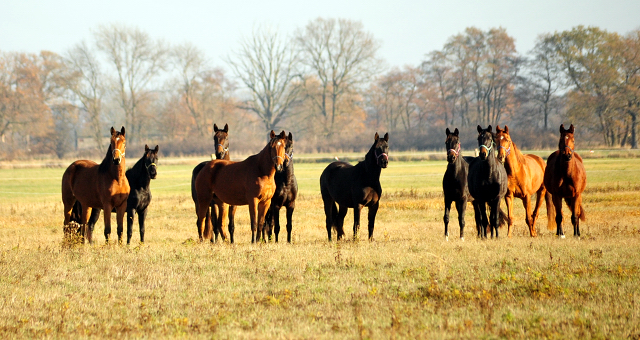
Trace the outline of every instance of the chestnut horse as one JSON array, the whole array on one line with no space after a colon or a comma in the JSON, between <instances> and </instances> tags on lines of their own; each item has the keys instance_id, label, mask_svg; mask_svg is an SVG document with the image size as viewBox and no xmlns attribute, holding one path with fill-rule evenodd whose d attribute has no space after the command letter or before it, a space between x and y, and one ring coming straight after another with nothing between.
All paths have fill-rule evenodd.
<instances>
[{"instance_id":1,"label":"chestnut horse","mask_svg":"<svg viewBox=\"0 0 640 340\"><path fill-rule=\"evenodd\" d=\"M206 217L207 211L214 194L218 197L221 202L217 204L221 212L218 218L218 225L222 226L226 217L226 204L235 205L249 205L252 235L252 243L260 240L266 213L270 206L270 202L276 188L274 178L276 171L282 171L285 155L286 136L284 130L277 136L272 129L270 136L270 140L261 152L240 162L225 160L212 160L205 165L196 178L195 185L197 196L197 225L199 234L202 234L203 223ZM233 242L233 234L230 234L230 241ZM222 237L226 238L221 227Z\"/></svg>"},{"instance_id":2,"label":"chestnut horse","mask_svg":"<svg viewBox=\"0 0 640 340\"><path fill-rule=\"evenodd\" d=\"M496 128L496 140L498 147L498 160L504 164L508 179L508 188L505 197L505 202L507 207L508 219L508 237L512 237L514 219L513 214L513 201L514 197L521 198L525 211L525 221L529 229L531 237L537 237L537 232L535 226L536 222L542 202L543 196L545 199L548 219L550 219L553 213L553 207L551 195L547 193L544 184L544 174L546 165L543 159L537 155L529 154L522 154L515 143L511 139L508 126L501 129L498 124ZM532 213L530 206L531 195L536 192L536 204Z\"/></svg>"},{"instance_id":3,"label":"chestnut horse","mask_svg":"<svg viewBox=\"0 0 640 340\"><path fill-rule=\"evenodd\" d=\"M86 228L87 222L92 209L102 209L107 212L111 212L114 207L116 211L118 230L123 230L123 219L127 206L126 202L130 192L130 187L125 174L125 153L126 143L124 126L119 133L112 126L110 144L106 155L101 164L88 160L79 160L72 163L65 171L62 178L62 199L64 206L64 225L69 225L72 210L77 199L82 204L81 221L81 230L85 238L91 243L93 230ZM104 213L104 233L107 244L111 231L111 213Z\"/></svg>"},{"instance_id":4,"label":"chestnut horse","mask_svg":"<svg viewBox=\"0 0 640 340\"><path fill-rule=\"evenodd\" d=\"M575 127L571 124L569 129L565 130L563 125L560 126L560 132L559 149L550 155L547 160L547 166L544 175L544 183L549 193L551 193L556 214L555 221L557 226L556 231L556 235L561 238L565 237L562 227L562 199L564 199L572 213L571 220L574 230L574 236L580 237L579 220L585 221L586 217L582 204L582 193L586 186L586 173L582 159L578 154L574 152L575 147L574 136ZM549 230L553 230L553 224L551 219L548 224Z\"/></svg>"},{"instance_id":5,"label":"chestnut horse","mask_svg":"<svg viewBox=\"0 0 640 340\"><path fill-rule=\"evenodd\" d=\"M198 235L201 242L204 238L213 242L212 229L215 236L216 242L220 233L223 237L225 237L221 230L222 226L217 225L217 216L220 212L216 213L217 203L219 201L215 195L214 196L210 206L211 210L210 212L208 208L203 233ZM228 124L225 124L224 129L219 129L215 123L214 125L214 134L213 139L216 146L215 150L215 154L212 154L212 159L219 159L230 160L228 133ZM197 197L195 182L197 176L202 169L209 161L205 161L197 165L192 171L191 188L192 198L196 207L196 212L198 208ZM233 234L234 226L234 218L236 207L230 205L228 210L229 216L229 226L230 234Z\"/></svg>"}]
</instances>

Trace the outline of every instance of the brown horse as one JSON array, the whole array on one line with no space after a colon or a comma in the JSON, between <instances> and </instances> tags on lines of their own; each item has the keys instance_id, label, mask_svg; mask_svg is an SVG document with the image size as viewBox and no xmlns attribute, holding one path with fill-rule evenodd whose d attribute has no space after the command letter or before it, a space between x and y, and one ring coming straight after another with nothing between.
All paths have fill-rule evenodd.
<instances>
[{"instance_id":1,"label":"brown horse","mask_svg":"<svg viewBox=\"0 0 640 340\"><path fill-rule=\"evenodd\" d=\"M221 213L216 211L220 202L214 194L211 204L211 211L207 210L204 230L199 236L200 241L207 240L214 241L212 234L212 229L215 235L216 242L220 233L224 239L225 235L221 233L222 226L217 225L217 216ZM214 125L214 133L213 138L216 145L215 154L211 155L212 159L219 159L230 160L228 132L229 131L228 124L225 124L224 129L219 129L215 123ZM197 196L195 185L195 181L200 171L209 161L199 163L194 169L193 168L191 182L191 191L196 210L198 209ZM229 206L228 210L230 235L232 235L235 227L234 224L234 217L236 209L236 206ZM216 225L212 227L212 221Z\"/></svg>"},{"instance_id":2,"label":"brown horse","mask_svg":"<svg viewBox=\"0 0 640 340\"><path fill-rule=\"evenodd\" d=\"M79 160L72 163L65 171L62 178L62 199L64 206L64 222L65 226L69 224L72 210L77 199L82 204L81 221L81 231L88 242L92 243L92 228L86 228L87 222L92 209L102 209L106 212L111 212L114 207L117 214L117 222L118 230L123 230L123 219L127 206L126 202L131 188L125 175L125 153L126 143L124 126L119 133L112 126L110 143L107 153L101 164L88 160ZM107 244L111 230L111 213L104 213L104 220L105 228L104 233Z\"/></svg>"},{"instance_id":3,"label":"brown horse","mask_svg":"<svg viewBox=\"0 0 640 340\"><path fill-rule=\"evenodd\" d=\"M522 154L515 143L511 139L508 126L505 125L504 130L497 126L496 140L498 145L498 160L504 164L508 179L508 188L505 200L508 212L508 237L512 237L514 219L513 214L513 202L514 196L522 200L525 210L525 220L530 232L530 236L535 237L537 236L535 225L542 202L543 196L545 199L548 219L553 215L553 208L551 195L547 193L544 184L544 175L546 166L543 159L537 155L529 154ZM532 193L536 193L536 201L535 208L531 212L530 202Z\"/></svg>"},{"instance_id":4,"label":"brown horse","mask_svg":"<svg viewBox=\"0 0 640 340\"><path fill-rule=\"evenodd\" d=\"M560 126L560 132L559 149L550 155L547 160L547 166L544 175L544 183L549 193L551 194L556 213L555 221L557 226L556 235L562 238L565 238L562 226L562 199L564 199L572 213L571 220L574 230L574 236L580 237L579 220L585 221L586 217L582 204L582 193L586 186L586 173L582 159L578 154L574 152L575 146L574 135L575 127L571 124L569 129L565 130L563 125ZM549 230L553 230L553 224L550 218L549 225Z\"/></svg>"},{"instance_id":5,"label":"brown horse","mask_svg":"<svg viewBox=\"0 0 640 340\"><path fill-rule=\"evenodd\" d=\"M270 202L276 188L274 178L276 171L282 171L285 155L286 134L283 130L279 136L271 131L270 140L261 152L248 158L241 162L217 159L209 162L202 168L196 179L195 184L197 195L197 225L199 234L202 234L203 223L206 217L207 211L214 194L220 199L218 225L222 226L226 217L226 205L249 205L252 235L252 243L260 240L266 213L270 206ZM223 238L227 238L224 231L220 228ZM232 241L234 236L230 235Z\"/></svg>"}]
</instances>

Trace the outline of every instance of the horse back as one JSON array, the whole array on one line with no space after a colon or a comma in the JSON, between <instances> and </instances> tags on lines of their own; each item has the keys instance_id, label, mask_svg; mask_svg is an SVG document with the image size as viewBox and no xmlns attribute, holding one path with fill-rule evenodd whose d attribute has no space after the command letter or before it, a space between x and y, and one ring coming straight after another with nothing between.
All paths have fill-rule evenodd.
<instances>
[{"instance_id":1,"label":"horse back","mask_svg":"<svg viewBox=\"0 0 640 340\"><path fill-rule=\"evenodd\" d=\"M333 200L342 206L353 208L358 204L362 204L368 206L377 203L382 193L379 178L368 178L365 173L363 162L355 166L345 162L333 162L326 167L322 174L320 179L321 189L324 195L329 194Z\"/></svg>"},{"instance_id":2,"label":"horse back","mask_svg":"<svg viewBox=\"0 0 640 340\"><path fill-rule=\"evenodd\" d=\"M99 192L100 188L98 172L98 164L89 160L79 160L72 163L65 171L63 175L62 183L63 201L70 201L73 197L83 205L87 207L96 208L102 208L102 202Z\"/></svg>"},{"instance_id":3,"label":"horse back","mask_svg":"<svg viewBox=\"0 0 640 340\"><path fill-rule=\"evenodd\" d=\"M214 160L210 161L209 165L204 167L202 171L208 168L211 179L211 190L220 199L224 202L231 205L247 205L252 199L256 198L260 201L270 200L273 196L276 186L273 176L275 170L269 175L259 174L258 165L254 162L250 162L253 156L242 162L237 162L226 160Z\"/></svg>"}]
</instances>

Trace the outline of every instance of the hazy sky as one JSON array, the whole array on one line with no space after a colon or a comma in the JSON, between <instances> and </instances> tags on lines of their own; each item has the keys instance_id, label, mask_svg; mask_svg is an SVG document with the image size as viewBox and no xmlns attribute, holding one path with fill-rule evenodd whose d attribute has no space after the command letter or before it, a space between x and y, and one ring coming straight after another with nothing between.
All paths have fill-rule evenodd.
<instances>
[{"instance_id":1,"label":"hazy sky","mask_svg":"<svg viewBox=\"0 0 640 340\"><path fill-rule=\"evenodd\" d=\"M249 36L255 26L265 24L275 27L284 35L288 35L317 17L359 20L381 43L379 54L390 66L418 65L427 52L442 48L448 37L463 31L466 27L475 26L484 30L502 25L515 40L519 53L525 53L532 47L537 36L542 33L566 30L578 25L591 25L623 34L640 27L640 0L543 0L527 1L505 0L465 1L379 1L324 0L311 2L295 0L230 1L194 0L168 1L157 0L149 1L121 0L98 1L88 0L0 0L0 51L36 52L46 50L62 53L83 39L90 39L92 31L102 24L117 23L137 26L157 38L161 38L170 43L191 42L203 50L216 66L226 66L223 60L235 50L243 36Z\"/></svg>"}]
</instances>

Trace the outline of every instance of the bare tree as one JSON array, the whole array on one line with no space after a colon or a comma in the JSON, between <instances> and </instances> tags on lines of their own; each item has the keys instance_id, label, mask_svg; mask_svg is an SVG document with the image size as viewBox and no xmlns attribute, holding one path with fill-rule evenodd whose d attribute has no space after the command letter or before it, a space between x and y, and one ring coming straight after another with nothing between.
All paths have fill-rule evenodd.
<instances>
[{"instance_id":1,"label":"bare tree","mask_svg":"<svg viewBox=\"0 0 640 340\"><path fill-rule=\"evenodd\" d=\"M332 133L337 116L344 114L339 106L342 97L358 90L358 86L366 84L371 77L378 72L379 62L376 58L376 53L379 48L379 44L373 37L371 33L364 31L362 23L343 19L325 19L319 18L309 23L304 29L299 29L295 36L295 42L302 54L302 63L308 68L314 79L308 84L319 85L319 89L307 89L307 93L313 93L309 97L314 103L324 121L324 128L327 135Z\"/></svg>"},{"instance_id":2,"label":"bare tree","mask_svg":"<svg viewBox=\"0 0 640 340\"><path fill-rule=\"evenodd\" d=\"M562 83L561 77L562 71L554 60L554 47L550 35L542 35L538 37L535 47L529 53L531 57L527 64L528 75L527 80L531 86L532 98L537 104L539 114L541 114L543 119L543 127L546 132L548 129L549 115L556 110L559 103L556 93L557 94Z\"/></svg>"},{"instance_id":3,"label":"bare tree","mask_svg":"<svg viewBox=\"0 0 640 340\"><path fill-rule=\"evenodd\" d=\"M267 29L256 29L250 39L245 39L241 44L240 50L235 53L235 58L228 58L227 62L235 74L249 90L251 97L242 104L240 107L256 114L264 125L266 130L276 130L279 123L284 119L292 114L292 109L301 91L300 75L296 71L296 66L298 59L296 52L287 42L282 40L278 34Z\"/></svg>"},{"instance_id":4,"label":"bare tree","mask_svg":"<svg viewBox=\"0 0 640 340\"><path fill-rule=\"evenodd\" d=\"M95 54L87 44L83 41L75 46L67 52L65 62L71 72L70 77L65 80L66 86L69 90L73 92L88 114L90 129L97 146L101 145L103 132L102 121L102 104L105 93L104 80L100 64Z\"/></svg>"},{"instance_id":5,"label":"bare tree","mask_svg":"<svg viewBox=\"0 0 640 340\"><path fill-rule=\"evenodd\" d=\"M137 28L116 25L100 26L95 35L98 49L103 52L116 71L116 77L115 84L112 90L117 97L120 107L124 110L127 129L132 132L130 140L138 137L141 130L138 114L152 83L166 67L167 54L168 50L162 42L153 40L148 34Z\"/></svg>"}]
</instances>

